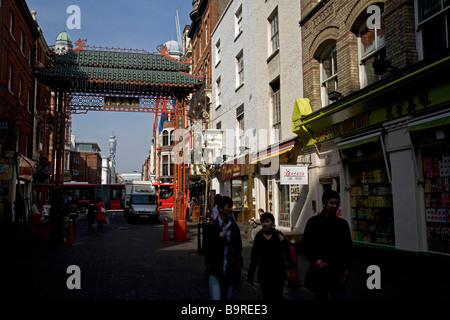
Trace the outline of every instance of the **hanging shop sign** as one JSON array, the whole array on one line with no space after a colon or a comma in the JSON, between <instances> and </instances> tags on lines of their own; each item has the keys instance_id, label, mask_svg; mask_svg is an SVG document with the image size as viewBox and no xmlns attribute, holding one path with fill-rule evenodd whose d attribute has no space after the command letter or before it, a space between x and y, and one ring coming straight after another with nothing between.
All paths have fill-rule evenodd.
<instances>
[{"instance_id":1,"label":"hanging shop sign","mask_svg":"<svg viewBox=\"0 0 450 320\"><path fill-rule=\"evenodd\" d=\"M280 185L300 184L304 185L308 184L308 167L306 166L280 166Z\"/></svg>"},{"instance_id":2,"label":"hanging shop sign","mask_svg":"<svg viewBox=\"0 0 450 320\"><path fill-rule=\"evenodd\" d=\"M206 147L211 148L222 148L222 139L223 135L221 130L213 129L209 129L205 131L205 133Z\"/></svg>"},{"instance_id":3,"label":"hanging shop sign","mask_svg":"<svg viewBox=\"0 0 450 320\"><path fill-rule=\"evenodd\" d=\"M64 131L63 126L64 125L63 112L61 111L57 111L55 117L55 124L56 122L55 129L55 150L60 150L64 148L63 135Z\"/></svg>"},{"instance_id":4,"label":"hanging shop sign","mask_svg":"<svg viewBox=\"0 0 450 320\"><path fill-rule=\"evenodd\" d=\"M36 162L30 159L23 156L22 156L18 158L19 170L19 176L20 178L25 180L32 181L33 179L33 174L36 163Z\"/></svg>"}]
</instances>

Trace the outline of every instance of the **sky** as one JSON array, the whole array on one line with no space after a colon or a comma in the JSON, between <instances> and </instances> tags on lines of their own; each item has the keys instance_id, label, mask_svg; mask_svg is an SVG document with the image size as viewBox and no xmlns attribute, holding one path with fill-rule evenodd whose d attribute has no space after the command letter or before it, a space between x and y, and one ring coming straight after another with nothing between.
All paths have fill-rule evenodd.
<instances>
[{"instance_id":1,"label":"sky","mask_svg":"<svg viewBox=\"0 0 450 320\"><path fill-rule=\"evenodd\" d=\"M25 0L30 11L35 10L37 22L43 31L44 36L48 45L53 45L60 31L66 31L71 36L74 46L77 39L88 39L85 43L89 46L95 46L145 50L151 53L157 53L157 46L171 40L177 40L177 32L175 20L175 14L178 9L181 33L185 26L192 24L189 15L192 10L192 0L186 0L71 0ZM126 173L141 172L143 164L148 155L151 144L154 117L154 113L138 113L89 111L88 113L72 115L72 132L78 142L95 142L100 146L102 156L109 156L108 144L110 136L113 132L117 139L116 160L116 170L120 173ZM74 11L67 9L74 4L80 9L79 30L74 19Z\"/></svg>"}]
</instances>

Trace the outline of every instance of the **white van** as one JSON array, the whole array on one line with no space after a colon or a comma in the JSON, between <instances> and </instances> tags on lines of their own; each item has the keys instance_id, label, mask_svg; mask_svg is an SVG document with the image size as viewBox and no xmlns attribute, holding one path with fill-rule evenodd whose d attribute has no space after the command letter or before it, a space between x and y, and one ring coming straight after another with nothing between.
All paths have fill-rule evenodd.
<instances>
[{"instance_id":1,"label":"white van","mask_svg":"<svg viewBox=\"0 0 450 320\"><path fill-rule=\"evenodd\" d=\"M147 218L155 220L159 219L159 213L158 196L156 188L151 182L147 181L133 181L126 184L125 205L125 212L128 218L128 219L139 218Z\"/></svg>"}]
</instances>

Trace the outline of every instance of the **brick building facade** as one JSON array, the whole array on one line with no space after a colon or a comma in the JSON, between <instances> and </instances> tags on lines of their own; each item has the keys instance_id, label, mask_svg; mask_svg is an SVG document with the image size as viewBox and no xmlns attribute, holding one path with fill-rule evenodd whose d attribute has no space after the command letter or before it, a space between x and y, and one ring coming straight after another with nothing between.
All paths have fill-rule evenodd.
<instances>
[{"instance_id":1,"label":"brick building facade","mask_svg":"<svg viewBox=\"0 0 450 320\"><path fill-rule=\"evenodd\" d=\"M86 182L90 184L101 184L102 163L102 159L100 154L100 150L99 146L95 143L86 143L80 142L76 144L76 151L71 151L70 161L71 173L72 181L81 182Z\"/></svg>"},{"instance_id":2,"label":"brick building facade","mask_svg":"<svg viewBox=\"0 0 450 320\"><path fill-rule=\"evenodd\" d=\"M335 76L338 85L329 88L328 92L337 91L343 96L347 96L369 84L361 80L363 73L361 54L361 36L371 37L370 30L364 28L368 18L374 13L367 13L367 7L372 6L380 7L382 36L384 43L380 48L376 48L372 54L378 51L397 68L403 68L411 65L417 61L417 56L414 20L414 0L385 1L373 0L353 1L325 0L320 2L307 0L302 0L302 15L300 23L302 30L303 62L304 74L304 96L309 98L312 109L317 110L329 104L321 95L321 85L326 82L321 75L321 61L328 61L330 48L336 48L335 59L336 70L332 70L328 78ZM367 59L366 69L370 69L369 63L373 60Z\"/></svg>"},{"instance_id":3,"label":"brick building facade","mask_svg":"<svg viewBox=\"0 0 450 320\"><path fill-rule=\"evenodd\" d=\"M48 47L36 19L36 13L29 10L25 0L6 0L1 2L0 11L0 25L1 29L0 48L0 84L0 120L2 124L0 131L0 164L2 168L0 175L0 198L10 203L15 213L14 206L22 202L25 212L20 209L20 215L27 215L31 204L35 200L32 194L32 182L37 164L43 156L48 156L48 133L52 130L51 117L48 113L50 94L46 87L38 83L34 75L34 67L40 64L45 65L49 62L46 53Z\"/></svg>"}]
</instances>

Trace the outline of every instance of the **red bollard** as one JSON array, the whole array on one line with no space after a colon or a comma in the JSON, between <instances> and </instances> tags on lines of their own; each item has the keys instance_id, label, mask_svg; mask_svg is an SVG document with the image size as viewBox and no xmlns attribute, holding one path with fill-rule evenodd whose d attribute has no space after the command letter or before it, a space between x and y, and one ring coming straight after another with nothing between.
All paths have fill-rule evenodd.
<instances>
[{"instance_id":1,"label":"red bollard","mask_svg":"<svg viewBox=\"0 0 450 320\"><path fill-rule=\"evenodd\" d=\"M69 245L73 245L73 222L74 221L70 220L69 225L69 234L68 243Z\"/></svg>"},{"instance_id":2,"label":"red bollard","mask_svg":"<svg viewBox=\"0 0 450 320\"><path fill-rule=\"evenodd\" d=\"M168 225L168 220L167 217L164 221L164 232L163 241L165 242L169 242L169 238Z\"/></svg>"},{"instance_id":3,"label":"red bollard","mask_svg":"<svg viewBox=\"0 0 450 320\"><path fill-rule=\"evenodd\" d=\"M290 271L288 282L288 286L294 287L300 285L301 281L298 275L298 265L297 248L294 240L291 240L290 247L290 252L292 261L295 263L295 267L292 269Z\"/></svg>"}]
</instances>

